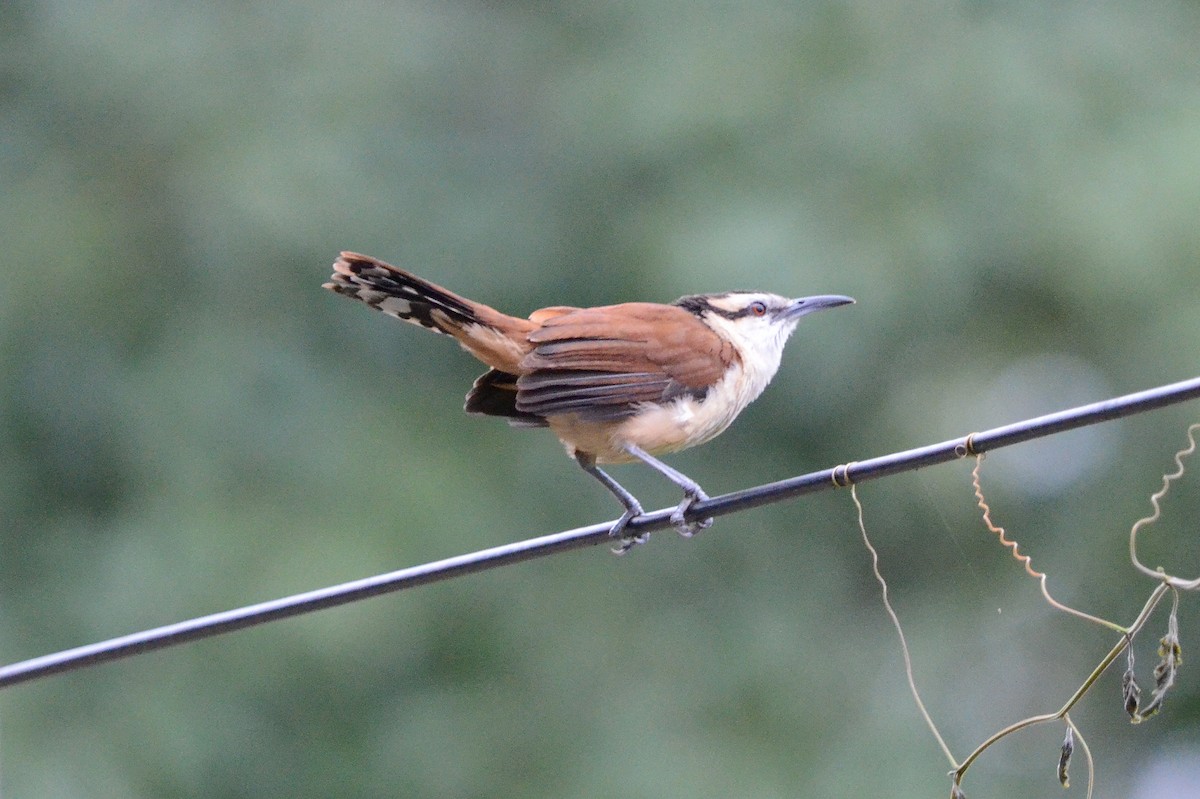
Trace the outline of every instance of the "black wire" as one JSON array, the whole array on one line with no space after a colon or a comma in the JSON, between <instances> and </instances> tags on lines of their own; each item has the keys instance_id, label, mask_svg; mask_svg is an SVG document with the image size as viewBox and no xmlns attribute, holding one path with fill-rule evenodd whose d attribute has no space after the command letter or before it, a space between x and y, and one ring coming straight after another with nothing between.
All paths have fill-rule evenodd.
<instances>
[{"instance_id":1,"label":"black wire","mask_svg":"<svg viewBox=\"0 0 1200 799\"><path fill-rule=\"evenodd\" d=\"M578 548L611 542L608 533L611 521L542 536L287 597L214 614L66 650L0 667L0 688L93 665L397 591ZM940 443L836 467L715 497L693 505L688 517L698 519L724 515L806 494L887 476L1154 409L1200 397L1200 377L1031 419ZM627 527L626 536L670 527L670 507L635 518Z\"/></svg>"}]
</instances>

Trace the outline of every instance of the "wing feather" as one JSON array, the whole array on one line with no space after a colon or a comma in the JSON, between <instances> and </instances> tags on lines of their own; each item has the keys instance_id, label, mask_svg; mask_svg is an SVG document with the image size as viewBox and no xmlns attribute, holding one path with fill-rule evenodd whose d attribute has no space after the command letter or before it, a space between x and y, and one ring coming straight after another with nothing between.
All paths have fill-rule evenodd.
<instances>
[{"instance_id":1,"label":"wing feather","mask_svg":"<svg viewBox=\"0 0 1200 799\"><path fill-rule=\"evenodd\" d=\"M721 378L734 358L732 348L691 313L679 307L642 303L565 311L544 320L528 337L534 348L521 360L517 387L516 410L538 416L571 413L590 419L618 419L634 414L641 403L663 401L688 394L702 396L709 386Z\"/></svg>"},{"instance_id":2,"label":"wing feather","mask_svg":"<svg viewBox=\"0 0 1200 799\"><path fill-rule=\"evenodd\" d=\"M476 379L471 390L467 395L464 407L465 412L471 415L495 416L503 418L511 425L517 427L546 427L546 420L539 415L522 412L516 408L516 399L518 394L517 376L493 368Z\"/></svg>"}]
</instances>

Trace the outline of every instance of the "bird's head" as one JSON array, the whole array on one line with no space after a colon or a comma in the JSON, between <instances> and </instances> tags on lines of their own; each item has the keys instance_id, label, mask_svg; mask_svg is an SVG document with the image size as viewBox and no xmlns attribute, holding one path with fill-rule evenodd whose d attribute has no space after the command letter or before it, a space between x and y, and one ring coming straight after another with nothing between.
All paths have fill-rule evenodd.
<instances>
[{"instance_id":1,"label":"bird's head","mask_svg":"<svg viewBox=\"0 0 1200 799\"><path fill-rule=\"evenodd\" d=\"M854 298L840 295L821 295L791 299L771 293L748 291L737 291L715 294L694 295L681 298L674 303L693 313L712 329L735 346L744 362L749 361L764 368L772 375L778 367L783 347L801 317L816 311L854 303Z\"/></svg>"}]
</instances>

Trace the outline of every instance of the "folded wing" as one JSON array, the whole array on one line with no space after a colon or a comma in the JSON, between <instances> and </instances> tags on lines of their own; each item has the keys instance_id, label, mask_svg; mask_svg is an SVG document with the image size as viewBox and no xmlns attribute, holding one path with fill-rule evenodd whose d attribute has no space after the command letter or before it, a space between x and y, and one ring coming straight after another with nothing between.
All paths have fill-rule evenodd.
<instances>
[{"instance_id":1,"label":"folded wing","mask_svg":"<svg viewBox=\"0 0 1200 799\"><path fill-rule=\"evenodd\" d=\"M722 377L735 356L731 347L691 313L679 307L644 303L630 303L622 305L573 310L550 317L527 336L534 348L520 361L515 409L522 414L543 417L573 413L590 420L620 419L633 414L641 403L666 401L681 396L701 396Z\"/></svg>"}]
</instances>

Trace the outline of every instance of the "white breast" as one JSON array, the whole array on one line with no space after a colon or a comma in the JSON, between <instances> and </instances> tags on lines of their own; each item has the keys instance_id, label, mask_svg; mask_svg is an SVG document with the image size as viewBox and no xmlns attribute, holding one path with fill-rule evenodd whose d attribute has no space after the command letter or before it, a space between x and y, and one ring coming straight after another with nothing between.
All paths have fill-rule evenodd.
<instances>
[{"instance_id":1,"label":"white breast","mask_svg":"<svg viewBox=\"0 0 1200 799\"><path fill-rule=\"evenodd\" d=\"M703 399L684 397L662 405L648 404L638 413L623 423L613 438L632 442L653 454L674 452L707 442L723 432L749 403L759 396L769 380L769 376L764 379L758 374L750 374L738 364L728 370L724 378L710 388Z\"/></svg>"}]
</instances>

